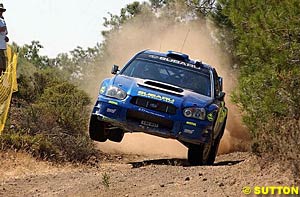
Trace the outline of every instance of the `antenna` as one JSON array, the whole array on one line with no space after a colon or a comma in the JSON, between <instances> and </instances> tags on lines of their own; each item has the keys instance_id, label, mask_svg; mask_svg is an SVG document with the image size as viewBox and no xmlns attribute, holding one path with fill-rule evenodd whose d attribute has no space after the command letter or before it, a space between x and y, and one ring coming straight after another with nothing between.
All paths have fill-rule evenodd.
<instances>
[{"instance_id":1,"label":"antenna","mask_svg":"<svg viewBox=\"0 0 300 197\"><path fill-rule=\"evenodd\" d=\"M165 36L161 36L160 39L160 41L159 52L161 52L162 45L164 37ZM160 31L163 31L163 28L159 28Z\"/></svg>"},{"instance_id":2,"label":"antenna","mask_svg":"<svg viewBox=\"0 0 300 197\"><path fill-rule=\"evenodd\" d=\"M182 51L185 45L187 39L190 32L190 28L187 33L181 48L180 52L182 53Z\"/></svg>"},{"instance_id":3,"label":"antenna","mask_svg":"<svg viewBox=\"0 0 300 197\"><path fill-rule=\"evenodd\" d=\"M162 43L162 39L161 37L160 44L159 51L161 51Z\"/></svg>"}]
</instances>

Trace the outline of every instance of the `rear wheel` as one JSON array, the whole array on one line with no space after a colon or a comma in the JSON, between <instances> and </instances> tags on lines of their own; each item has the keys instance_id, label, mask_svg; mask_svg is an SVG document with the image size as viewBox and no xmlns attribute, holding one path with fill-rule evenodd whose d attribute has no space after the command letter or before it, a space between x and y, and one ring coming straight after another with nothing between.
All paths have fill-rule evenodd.
<instances>
[{"instance_id":1,"label":"rear wheel","mask_svg":"<svg viewBox=\"0 0 300 197\"><path fill-rule=\"evenodd\" d=\"M91 139L95 141L104 142L107 140L107 137L105 133L105 129L106 123L98 120L97 117L98 116L92 115L90 120L89 129L89 134Z\"/></svg>"}]
</instances>

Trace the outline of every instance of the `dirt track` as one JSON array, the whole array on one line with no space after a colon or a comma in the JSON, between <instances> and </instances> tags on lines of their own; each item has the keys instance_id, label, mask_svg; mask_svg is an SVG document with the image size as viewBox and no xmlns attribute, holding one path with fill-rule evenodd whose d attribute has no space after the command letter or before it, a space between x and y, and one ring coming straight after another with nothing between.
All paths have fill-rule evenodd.
<instances>
[{"instance_id":1,"label":"dirt track","mask_svg":"<svg viewBox=\"0 0 300 197\"><path fill-rule=\"evenodd\" d=\"M290 185L293 183L287 173L282 173L277 165L272 166L266 170L261 171L256 157L249 153L237 153L239 152L219 156L214 166L210 166L188 167L186 159L181 159L155 158L151 158L139 155L115 155L110 157L101 163L96 160L90 162L93 167L68 165L70 166L51 166L48 162L36 161L27 155L18 153L0 153L0 196L243 196L241 191L244 186L267 185ZM105 174L108 179L106 186L103 182Z\"/></svg>"}]
</instances>

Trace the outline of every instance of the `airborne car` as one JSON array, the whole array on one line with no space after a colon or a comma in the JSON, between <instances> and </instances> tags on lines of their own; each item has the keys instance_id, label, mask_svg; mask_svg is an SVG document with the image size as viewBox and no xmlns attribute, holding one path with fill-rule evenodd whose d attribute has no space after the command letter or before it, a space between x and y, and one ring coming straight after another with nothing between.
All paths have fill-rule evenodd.
<instances>
[{"instance_id":1,"label":"airborne car","mask_svg":"<svg viewBox=\"0 0 300 197\"><path fill-rule=\"evenodd\" d=\"M212 165L215 159L220 141L224 132L227 116L227 109L225 106L224 98L225 94L222 90L223 83L221 78L213 67L198 61L191 60L188 55L172 51L164 53L146 50L138 53L119 71L118 66L114 65L111 72L116 76L104 80L101 85L99 91L99 96L93 109L90 121L89 132L91 139L96 141L103 142L108 139L115 142L121 142L125 132L142 132L166 138L171 138L176 139L188 148L188 160L191 165Z\"/></svg>"}]
</instances>

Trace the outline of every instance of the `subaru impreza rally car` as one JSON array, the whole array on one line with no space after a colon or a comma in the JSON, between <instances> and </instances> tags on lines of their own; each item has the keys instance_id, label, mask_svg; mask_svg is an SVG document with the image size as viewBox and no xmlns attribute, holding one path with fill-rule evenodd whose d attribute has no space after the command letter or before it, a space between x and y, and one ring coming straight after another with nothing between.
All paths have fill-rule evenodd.
<instances>
[{"instance_id":1,"label":"subaru impreza rally car","mask_svg":"<svg viewBox=\"0 0 300 197\"><path fill-rule=\"evenodd\" d=\"M198 61L191 60L188 55L172 51L165 53L147 50L137 53L120 71L118 66L114 65L111 72L116 76L104 80L100 86L99 95L92 112L90 121L89 132L91 139L96 141L103 142L108 139L115 142L121 142L125 132L142 132L166 138L171 138L176 139L188 148L188 160L191 165L210 165L214 163L220 141L224 132L227 116L227 110L224 100L225 93L222 91L223 81L218 75L215 69L209 65Z\"/></svg>"}]
</instances>

